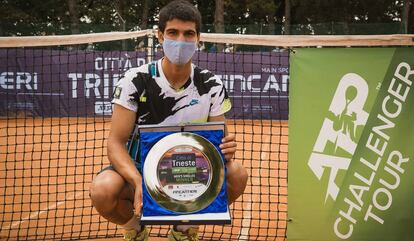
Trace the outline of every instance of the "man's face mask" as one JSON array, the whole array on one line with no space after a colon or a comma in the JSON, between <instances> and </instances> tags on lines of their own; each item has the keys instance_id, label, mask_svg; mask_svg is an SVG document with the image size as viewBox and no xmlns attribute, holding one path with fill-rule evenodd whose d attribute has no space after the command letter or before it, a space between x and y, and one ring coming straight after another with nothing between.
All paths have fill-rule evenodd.
<instances>
[{"instance_id":1,"label":"man's face mask","mask_svg":"<svg viewBox=\"0 0 414 241\"><path fill-rule=\"evenodd\" d=\"M182 65L188 63L188 62L192 57L195 51L197 46L197 42L190 42L173 40L165 38L164 37L163 48L164 52L166 56L173 64Z\"/></svg>"}]
</instances>

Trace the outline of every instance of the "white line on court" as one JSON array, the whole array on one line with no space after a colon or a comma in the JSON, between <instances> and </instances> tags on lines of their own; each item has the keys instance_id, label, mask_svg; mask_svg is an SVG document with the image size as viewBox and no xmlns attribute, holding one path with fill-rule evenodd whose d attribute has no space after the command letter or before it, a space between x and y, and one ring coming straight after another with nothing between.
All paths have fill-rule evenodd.
<instances>
[{"instance_id":1,"label":"white line on court","mask_svg":"<svg viewBox=\"0 0 414 241\"><path fill-rule=\"evenodd\" d=\"M246 202L247 201L248 202L246 206L244 206L242 224L242 228L239 235L238 240L248 240L249 236L250 227L251 223L251 216L252 206L252 202L251 198L247 198Z\"/></svg>"},{"instance_id":2,"label":"white line on court","mask_svg":"<svg viewBox=\"0 0 414 241\"><path fill-rule=\"evenodd\" d=\"M243 211L242 228L238 237L238 240L249 240L249 235L251 222L252 206L252 200L251 196L244 201L247 201L247 205L243 207ZM269 133L269 134L265 136L263 144L260 155L261 160L268 160L269 156L270 148L270 137L271 133Z\"/></svg>"},{"instance_id":3,"label":"white line on court","mask_svg":"<svg viewBox=\"0 0 414 241\"><path fill-rule=\"evenodd\" d=\"M15 228L15 227L20 225L25 222L35 219L42 214L47 212L52 209L54 209L63 204L69 199L76 199L82 196L83 196L85 191L78 191L71 195L66 196L64 201L61 201L54 204L48 206L38 211L33 212L29 215L23 218L19 221L16 221L5 227L2 227L0 232L1 232Z\"/></svg>"}]
</instances>

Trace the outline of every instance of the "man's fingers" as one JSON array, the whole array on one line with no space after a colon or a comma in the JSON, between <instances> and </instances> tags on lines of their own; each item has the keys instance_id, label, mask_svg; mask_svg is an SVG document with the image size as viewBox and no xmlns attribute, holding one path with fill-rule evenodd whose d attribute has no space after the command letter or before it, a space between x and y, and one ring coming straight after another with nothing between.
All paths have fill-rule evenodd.
<instances>
[{"instance_id":1,"label":"man's fingers","mask_svg":"<svg viewBox=\"0 0 414 241\"><path fill-rule=\"evenodd\" d=\"M229 141L234 141L235 139L235 135L234 134L230 134L226 136L222 139L222 143L231 142Z\"/></svg>"},{"instance_id":2,"label":"man's fingers","mask_svg":"<svg viewBox=\"0 0 414 241\"><path fill-rule=\"evenodd\" d=\"M135 216L141 216L142 203L140 204L136 204L134 208L134 212Z\"/></svg>"},{"instance_id":3,"label":"man's fingers","mask_svg":"<svg viewBox=\"0 0 414 241\"><path fill-rule=\"evenodd\" d=\"M135 192L134 203L134 213L136 216L140 216L141 215L142 203L142 193L140 191L136 190Z\"/></svg>"},{"instance_id":4,"label":"man's fingers","mask_svg":"<svg viewBox=\"0 0 414 241\"><path fill-rule=\"evenodd\" d=\"M134 212L135 216L139 216L141 215L142 203L136 203L134 206Z\"/></svg>"},{"instance_id":5,"label":"man's fingers","mask_svg":"<svg viewBox=\"0 0 414 241\"><path fill-rule=\"evenodd\" d=\"M235 135L233 134L232 134L225 136L222 140L222 142L219 147L224 155L225 159L228 161L232 160L233 157L236 151L237 144L235 141Z\"/></svg>"},{"instance_id":6,"label":"man's fingers","mask_svg":"<svg viewBox=\"0 0 414 241\"><path fill-rule=\"evenodd\" d=\"M222 149L222 152L223 154L234 153L236 152L236 146L231 146L233 147L229 147Z\"/></svg>"},{"instance_id":7,"label":"man's fingers","mask_svg":"<svg viewBox=\"0 0 414 241\"><path fill-rule=\"evenodd\" d=\"M222 149L223 153L225 153L225 150L228 149L234 148L234 150L237 146L237 143L233 141L231 142L229 142L220 144L220 148Z\"/></svg>"}]
</instances>

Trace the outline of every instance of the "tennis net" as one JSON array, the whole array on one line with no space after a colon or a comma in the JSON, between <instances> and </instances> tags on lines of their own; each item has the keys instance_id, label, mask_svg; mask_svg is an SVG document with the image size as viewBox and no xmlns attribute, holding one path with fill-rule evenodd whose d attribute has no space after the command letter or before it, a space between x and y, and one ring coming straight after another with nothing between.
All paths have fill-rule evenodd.
<instances>
[{"instance_id":1,"label":"tennis net","mask_svg":"<svg viewBox=\"0 0 414 241\"><path fill-rule=\"evenodd\" d=\"M5 38L0 39L0 212L1 240L65 240L110 238L122 236L122 230L101 217L92 206L89 197L89 186L96 174L109 164L106 154L106 139L111 123L111 99L114 85L125 70L162 58L162 51L150 30L127 33L112 33L60 36ZM289 52L286 48L270 47L258 38L246 39L242 36L202 34L203 41L192 62L203 68L208 69L223 79L233 105L232 111L227 114L229 132L235 133L238 145L235 160L243 164L248 169L249 179L245 192L231 207L232 225L220 226L202 226L200 236L205 240L285 240L287 221L287 188L288 100ZM150 226L150 232L152 237L166 237L169 226Z\"/></svg>"}]
</instances>

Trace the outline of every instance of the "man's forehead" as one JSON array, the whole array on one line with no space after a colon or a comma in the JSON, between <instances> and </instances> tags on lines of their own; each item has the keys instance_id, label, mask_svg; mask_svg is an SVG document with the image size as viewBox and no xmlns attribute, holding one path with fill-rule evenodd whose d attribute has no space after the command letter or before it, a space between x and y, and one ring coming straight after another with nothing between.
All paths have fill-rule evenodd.
<instances>
[{"instance_id":1,"label":"man's forehead","mask_svg":"<svg viewBox=\"0 0 414 241\"><path fill-rule=\"evenodd\" d=\"M171 20L166 22L166 25L165 30L169 30L172 29L186 31L196 31L196 23L191 21L184 21L177 19L173 19Z\"/></svg>"}]
</instances>

